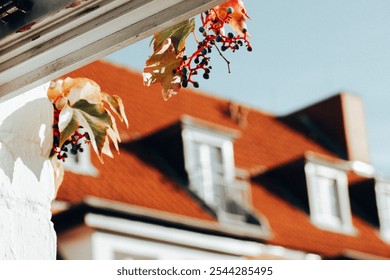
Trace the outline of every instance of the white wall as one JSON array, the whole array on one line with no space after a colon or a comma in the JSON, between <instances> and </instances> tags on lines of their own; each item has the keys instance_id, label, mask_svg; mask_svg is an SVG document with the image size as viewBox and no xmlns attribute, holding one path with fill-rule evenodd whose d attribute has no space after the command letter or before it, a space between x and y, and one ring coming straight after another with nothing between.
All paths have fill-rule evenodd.
<instances>
[{"instance_id":1,"label":"white wall","mask_svg":"<svg viewBox=\"0 0 390 280\"><path fill-rule=\"evenodd\" d=\"M10 99L0 99L0 259L55 259L56 253L56 237L51 220L50 204L55 195L54 186L54 175L52 166L48 158L52 144L52 129L53 109L52 105L46 97L47 84Z\"/></svg>"}]
</instances>

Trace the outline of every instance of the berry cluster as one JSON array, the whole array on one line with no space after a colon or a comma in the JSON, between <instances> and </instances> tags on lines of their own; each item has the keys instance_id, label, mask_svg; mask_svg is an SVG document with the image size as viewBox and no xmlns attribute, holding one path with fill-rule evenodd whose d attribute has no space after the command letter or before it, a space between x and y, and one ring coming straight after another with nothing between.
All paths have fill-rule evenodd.
<instances>
[{"instance_id":1,"label":"berry cluster","mask_svg":"<svg viewBox=\"0 0 390 280\"><path fill-rule=\"evenodd\" d=\"M209 55L215 47L218 52L227 63L229 72L230 74L230 62L220 53L229 49L235 52L245 45L248 51L252 51L251 45L247 38L247 30L245 29L241 30L243 35L236 35L230 32L225 36L223 30L225 25L231 20L231 15L234 11L232 7L228 7L226 10L226 16L223 18L219 17L217 12L213 9L207 11L203 14L201 16L202 25L199 30L203 37L202 41L198 42L198 49L189 57L184 54L181 64L173 72L173 74L178 74L181 78L181 84L184 88L191 84L196 88L199 88L199 83L192 78L200 73L204 79L209 79L212 68L209 64L211 59Z\"/></svg>"},{"instance_id":2,"label":"berry cluster","mask_svg":"<svg viewBox=\"0 0 390 280\"><path fill-rule=\"evenodd\" d=\"M90 138L87 132L81 134L78 130L66 140L60 148L60 133L58 124L59 120L59 116L61 111L56 108L55 104L53 104L54 108L53 134L53 147L51 152L51 156L56 154L58 159L64 161L68 156L68 152L75 156L79 152L83 152L82 144L81 140L84 139L86 144L90 142Z\"/></svg>"}]
</instances>

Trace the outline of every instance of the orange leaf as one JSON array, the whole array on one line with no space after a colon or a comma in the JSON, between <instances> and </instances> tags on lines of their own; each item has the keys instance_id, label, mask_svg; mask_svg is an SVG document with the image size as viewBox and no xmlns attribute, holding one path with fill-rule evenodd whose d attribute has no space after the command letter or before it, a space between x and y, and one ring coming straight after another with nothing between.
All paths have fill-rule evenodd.
<instances>
[{"instance_id":1,"label":"orange leaf","mask_svg":"<svg viewBox=\"0 0 390 280\"><path fill-rule=\"evenodd\" d=\"M234 31L241 35L243 35L243 29L247 30L246 18L250 19L249 18L248 14L246 12L243 1L241 0L229 0L214 8L219 18L220 17L222 19L226 18L228 14L228 9L229 7L233 8L233 13L230 14L230 18L228 19L228 23L232 28Z\"/></svg>"}]
</instances>

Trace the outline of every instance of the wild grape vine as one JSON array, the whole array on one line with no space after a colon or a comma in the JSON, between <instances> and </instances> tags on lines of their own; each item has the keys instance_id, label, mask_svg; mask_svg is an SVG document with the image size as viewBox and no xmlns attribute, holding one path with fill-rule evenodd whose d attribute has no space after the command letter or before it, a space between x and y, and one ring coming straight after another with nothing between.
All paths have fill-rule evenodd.
<instances>
[{"instance_id":1,"label":"wild grape vine","mask_svg":"<svg viewBox=\"0 0 390 280\"><path fill-rule=\"evenodd\" d=\"M56 155L57 159L64 162L68 156L68 151L73 155L77 155L78 152L83 152L82 144L84 139L84 144L90 144L90 138L87 132L81 133L82 127L80 126L61 146L60 144L60 140L59 121L61 110L57 109L55 103L53 103L54 110L53 131L53 144L50 157Z\"/></svg>"},{"instance_id":2,"label":"wild grape vine","mask_svg":"<svg viewBox=\"0 0 390 280\"><path fill-rule=\"evenodd\" d=\"M244 27L239 34L234 34L233 32L229 32L225 35L224 27L232 20L232 15L234 11L233 7L227 7L223 17L215 9L211 9L201 14L201 21L202 25L198 30L201 34L203 38L198 44L197 50L190 56L184 55L180 64L172 73L181 75L181 86L185 88L190 84L197 89L199 86L199 82L194 77L201 74L204 79L209 79L212 68L209 61L211 60L210 53L215 49L227 63L228 67L228 71L230 74L230 62L225 57L222 52L229 50L235 52L244 47L250 52L252 51L252 47L248 39L248 32ZM241 13L246 14L244 10Z\"/></svg>"}]
</instances>

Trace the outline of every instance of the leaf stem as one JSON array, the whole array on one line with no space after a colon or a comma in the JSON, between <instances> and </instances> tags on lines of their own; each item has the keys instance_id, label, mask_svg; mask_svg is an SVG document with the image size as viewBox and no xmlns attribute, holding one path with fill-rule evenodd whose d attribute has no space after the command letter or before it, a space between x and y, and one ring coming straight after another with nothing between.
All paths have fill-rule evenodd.
<instances>
[{"instance_id":1,"label":"leaf stem","mask_svg":"<svg viewBox=\"0 0 390 280\"><path fill-rule=\"evenodd\" d=\"M219 54L225 61L227 63L228 71L229 75L231 73L230 62L230 61L226 59L226 58L222 53L218 46L216 44L213 46L215 46Z\"/></svg>"}]
</instances>

